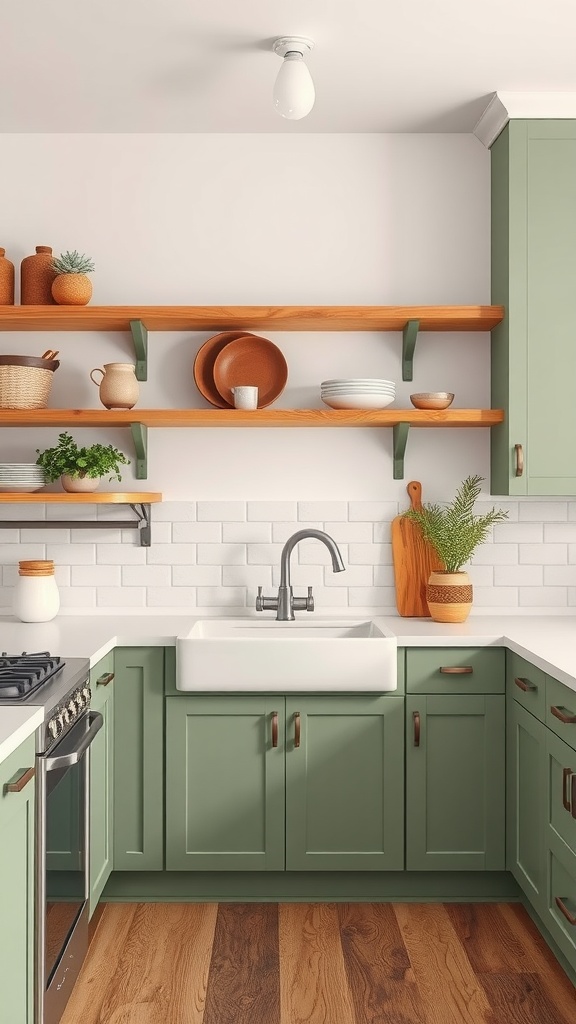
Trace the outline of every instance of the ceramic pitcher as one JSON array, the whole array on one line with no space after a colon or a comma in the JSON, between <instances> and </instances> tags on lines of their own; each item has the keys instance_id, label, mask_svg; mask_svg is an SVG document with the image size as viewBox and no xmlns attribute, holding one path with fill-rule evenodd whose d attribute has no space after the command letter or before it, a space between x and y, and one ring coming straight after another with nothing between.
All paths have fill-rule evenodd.
<instances>
[{"instance_id":1,"label":"ceramic pitcher","mask_svg":"<svg viewBox=\"0 0 576 1024\"><path fill-rule=\"evenodd\" d=\"M130 409L134 407L139 397L139 385L135 375L135 366L130 363L115 363L104 364L104 369L94 368L90 373L90 378L99 388L99 395L101 403L108 409ZM103 374L100 381L94 378L94 373Z\"/></svg>"}]
</instances>

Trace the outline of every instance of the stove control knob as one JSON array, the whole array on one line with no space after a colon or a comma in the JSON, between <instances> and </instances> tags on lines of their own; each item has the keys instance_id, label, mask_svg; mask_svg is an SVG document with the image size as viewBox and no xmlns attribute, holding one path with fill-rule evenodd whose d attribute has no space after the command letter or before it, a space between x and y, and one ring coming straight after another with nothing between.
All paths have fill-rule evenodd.
<instances>
[{"instance_id":1,"label":"stove control knob","mask_svg":"<svg viewBox=\"0 0 576 1024\"><path fill-rule=\"evenodd\" d=\"M70 714L67 707L63 707L60 712L59 717L62 720L63 724L69 724L71 720Z\"/></svg>"},{"instance_id":2,"label":"stove control knob","mask_svg":"<svg viewBox=\"0 0 576 1024\"><path fill-rule=\"evenodd\" d=\"M89 687L85 686L82 690L82 695L84 699L84 704L87 705L90 701L91 695L91 691Z\"/></svg>"},{"instance_id":3,"label":"stove control knob","mask_svg":"<svg viewBox=\"0 0 576 1024\"><path fill-rule=\"evenodd\" d=\"M77 690L73 695L73 699L79 712L84 706L84 701L81 690Z\"/></svg>"},{"instance_id":4,"label":"stove control knob","mask_svg":"<svg viewBox=\"0 0 576 1024\"><path fill-rule=\"evenodd\" d=\"M77 716L77 709L76 702L71 698L67 706L72 720Z\"/></svg>"},{"instance_id":5,"label":"stove control knob","mask_svg":"<svg viewBox=\"0 0 576 1024\"><path fill-rule=\"evenodd\" d=\"M48 730L52 738L56 738L61 730L61 726L58 721L56 717L55 717L48 721Z\"/></svg>"}]
</instances>

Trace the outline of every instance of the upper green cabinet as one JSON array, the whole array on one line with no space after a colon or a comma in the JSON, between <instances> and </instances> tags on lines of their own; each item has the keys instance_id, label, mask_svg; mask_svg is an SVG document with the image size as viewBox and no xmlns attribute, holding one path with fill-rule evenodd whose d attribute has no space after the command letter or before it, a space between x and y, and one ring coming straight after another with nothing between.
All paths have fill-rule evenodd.
<instances>
[{"instance_id":1,"label":"upper green cabinet","mask_svg":"<svg viewBox=\"0 0 576 1024\"><path fill-rule=\"evenodd\" d=\"M34 781L35 741L32 735L0 765L0 921L0 998L1 1002L0 1019L7 1024L32 1024L34 1017L33 998L34 948Z\"/></svg>"},{"instance_id":2,"label":"upper green cabinet","mask_svg":"<svg viewBox=\"0 0 576 1024\"><path fill-rule=\"evenodd\" d=\"M492 406L506 410L505 422L491 430L491 493L517 495L568 495L576 493L576 405L573 386L576 379L576 346L574 342L574 283L576 279L576 120L512 120L492 146L492 302L506 306L505 320L492 331L491 356L492 378Z\"/></svg>"}]
</instances>

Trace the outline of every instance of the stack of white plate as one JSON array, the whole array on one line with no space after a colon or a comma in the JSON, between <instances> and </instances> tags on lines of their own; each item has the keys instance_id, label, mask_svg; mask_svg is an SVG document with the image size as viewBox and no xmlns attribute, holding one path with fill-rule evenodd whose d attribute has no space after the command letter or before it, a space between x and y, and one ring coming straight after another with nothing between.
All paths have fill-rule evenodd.
<instances>
[{"instance_id":1,"label":"stack of white plate","mask_svg":"<svg viewBox=\"0 0 576 1024\"><path fill-rule=\"evenodd\" d=\"M324 403L334 409L369 409L376 410L383 409L395 400L396 386L393 381L382 379L360 378L345 378L323 381L321 385L321 396Z\"/></svg>"},{"instance_id":2,"label":"stack of white plate","mask_svg":"<svg viewBox=\"0 0 576 1024\"><path fill-rule=\"evenodd\" d=\"M45 475L43 469L35 464L11 463L0 463L0 492L12 492L31 493L40 490L46 484Z\"/></svg>"}]
</instances>

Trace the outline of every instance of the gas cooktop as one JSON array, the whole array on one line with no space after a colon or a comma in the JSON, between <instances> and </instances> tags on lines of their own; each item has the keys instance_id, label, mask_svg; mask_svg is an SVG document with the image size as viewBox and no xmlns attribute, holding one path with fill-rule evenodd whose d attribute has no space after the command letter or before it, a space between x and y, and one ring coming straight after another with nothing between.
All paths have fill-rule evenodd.
<instances>
[{"instance_id":1,"label":"gas cooktop","mask_svg":"<svg viewBox=\"0 0 576 1024\"><path fill-rule=\"evenodd\" d=\"M64 668L67 663L59 657L53 656L48 652L29 653L24 652L20 655L10 656L3 651L0 655L0 702L24 700L41 687L50 679Z\"/></svg>"}]
</instances>

